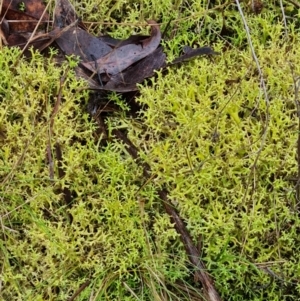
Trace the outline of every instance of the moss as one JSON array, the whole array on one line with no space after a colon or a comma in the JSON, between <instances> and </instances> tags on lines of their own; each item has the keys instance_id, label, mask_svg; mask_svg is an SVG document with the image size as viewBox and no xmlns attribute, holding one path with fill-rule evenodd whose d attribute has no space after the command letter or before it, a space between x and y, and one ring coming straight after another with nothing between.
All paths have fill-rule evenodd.
<instances>
[{"instance_id":1,"label":"moss","mask_svg":"<svg viewBox=\"0 0 300 301\"><path fill-rule=\"evenodd\" d=\"M111 131L113 127L126 127L130 138L141 150L143 159L149 164L156 176L147 184L143 178L141 167L129 157L123 145L113 140L100 149L92 137L96 127L85 112L85 105L88 98L84 82L76 79L73 69L75 62L71 59L60 67L55 65L53 56L47 59L34 51L30 60L19 59L19 50L3 48L0 53L0 170L1 226L3 231L1 244L2 278L1 298L5 300L67 300L86 280L91 279L91 284L79 295L78 300L191 300L193 281L184 249L157 196L156 189L164 185L168 188L172 201L186 222L194 240L202 244L202 256L223 300L291 300L299 297L299 217L294 180L297 176L296 145L298 137L298 118L293 85L299 74L299 33L291 21L288 28L289 40L282 40L284 29L278 20L280 11L270 1L268 10L260 15L246 14L255 51L264 74L270 105L266 104L256 66L252 59L240 17L237 11L228 8L228 25L234 34L230 36L230 47L225 40L214 38L214 49L223 53L213 60L197 59L183 66L169 69L167 74L158 73L151 87L141 87L139 102L148 107L139 114L147 130L138 126L135 121L117 112L108 123ZM137 23L151 17L166 23L172 17L177 18L172 27L177 29L176 38L165 43L169 58L179 53L181 44L206 43L222 28L222 15L218 10L206 9L207 3L203 1L183 2L142 2L137 5L130 2L100 3L93 2L75 3L84 19L94 22L100 20L112 22ZM59 177L58 163L54 145L61 145L65 177ZM62 101L51 128L51 117L60 89L63 75ZM129 26L111 27L115 36L125 36L132 30ZM72 203L67 205L62 192L65 187L72 192ZM54 162L54 178L50 179L48 145ZM190 290L182 297L182 283ZM265 140L261 139L267 127Z\"/></svg>"}]
</instances>

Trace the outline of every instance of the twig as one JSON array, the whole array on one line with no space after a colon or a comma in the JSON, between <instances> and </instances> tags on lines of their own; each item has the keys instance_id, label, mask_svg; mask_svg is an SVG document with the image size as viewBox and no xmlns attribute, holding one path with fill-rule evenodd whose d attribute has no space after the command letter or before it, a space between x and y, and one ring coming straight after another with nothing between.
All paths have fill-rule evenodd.
<instances>
[{"instance_id":1,"label":"twig","mask_svg":"<svg viewBox=\"0 0 300 301\"><path fill-rule=\"evenodd\" d=\"M87 280L86 282L82 284L79 288L74 294L68 301L74 301L77 296L90 284L90 280Z\"/></svg>"},{"instance_id":2,"label":"twig","mask_svg":"<svg viewBox=\"0 0 300 301\"><path fill-rule=\"evenodd\" d=\"M298 1L292 0L285 0L288 2L292 4L298 8L300 8L300 3Z\"/></svg>"},{"instance_id":3,"label":"twig","mask_svg":"<svg viewBox=\"0 0 300 301\"><path fill-rule=\"evenodd\" d=\"M256 64L259 74L261 87L263 91L265 99L266 109L266 117L265 124L263 124L263 132L261 136L261 141L260 146L257 152L257 154L251 167L249 176L243 199L244 202L245 200L249 190L251 177L253 176L257 166L257 164L264 147L268 132L268 127L270 118L269 109L270 103L267 91L266 84L264 79L262 70L255 52L253 44L251 38L249 28L241 7L240 4L239 0L236 0L236 3L245 28L247 38L248 42L251 52L253 58ZM247 238L247 234L244 240L245 242ZM243 244L243 248L244 250L244 246Z\"/></svg>"},{"instance_id":4,"label":"twig","mask_svg":"<svg viewBox=\"0 0 300 301\"><path fill-rule=\"evenodd\" d=\"M261 86L265 97L266 109L266 123L263 130L261 145L257 153L257 155L254 162L253 167L255 167L259 158L261 152L262 152L265 142L267 134L269 119L270 118L269 113L269 108L270 104L269 97L267 91L266 85L261 67L260 66L258 59L255 52L251 38L249 29L247 23L240 5L239 0L236 0L236 3L243 22L245 29L252 56L256 64L259 74Z\"/></svg>"},{"instance_id":5,"label":"twig","mask_svg":"<svg viewBox=\"0 0 300 301\"><path fill-rule=\"evenodd\" d=\"M203 287L203 291L207 301L221 301L220 297L214 286L214 282L208 273L205 265L201 260L201 255L197 248L194 244L192 239L184 223L180 217L176 210L170 201L168 196L168 192L166 189L158 190L159 197L163 200L163 204L167 213L168 213L171 218L172 222L174 222L176 231L180 234L180 238L183 243L191 263L195 269L195 280L201 282ZM118 130L113 130L111 133L124 143L126 148L128 152L143 168L143 175L147 178L151 178L151 170L149 165L142 162L138 153L138 150L128 138L123 133Z\"/></svg>"},{"instance_id":6,"label":"twig","mask_svg":"<svg viewBox=\"0 0 300 301\"><path fill-rule=\"evenodd\" d=\"M294 95L294 101L296 109L296 111L298 119L298 129L297 148L297 182L295 187L296 191L296 195L297 207L297 209L300 203L300 103L299 99L300 83L300 78L295 75L293 64L289 63L291 71L293 81Z\"/></svg>"},{"instance_id":7,"label":"twig","mask_svg":"<svg viewBox=\"0 0 300 301\"><path fill-rule=\"evenodd\" d=\"M282 0L280 0L280 7L282 12L283 20L285 31L285 38L287 41L288 36L288 32L287 25L286 17L284 9Z\"/></svg>"},{"instance_id":8,"label":"twig","mask_svg":"<svg viewBox=\"0 0 300 301\"><path fill-rule=\"evenodd\" d=\"M90 55L92 59L93 61L94 59L95 65L95 70L97 70L98 80L101 87L103 87L103 83L102 81L100 72L98 66L97 58L92 54Z\"/></svg>"},{"instance_id":9,"label":"twig","mask_svg":"<svg viewBox=\"0 0 300 301\"><path fill-rule=\"evenodd\" d=\"M79 20L77 19L69 25L61 29L62 28L56 28L48 33L38 36L34 37L31 41L32 42L38 39L39 40L44 37L49 38L49 41L45 44L39 49L41 51L48 47L50 45L57 39L70 29L78 25Z\"/></svg>"},{"instance_id":10,"label":"twig","mask_svg":"<svg viewBox=\"0 0 300 301\"><path fill-rule=\"evenodd\" d=\"M245 29L248 41L252 55L258 69L259 74L265 98L265 101L268 108L269 106L269 99L266 87L265 81L263 77L262 69L261 68L257 57L255 52L251 38L249 29L246 20L239 2L239 0L236 0L236 3L243 22Z\"/></svg>"},{"instance_id":11,"label":"twig","mask_svg":"<svg viewBox=\"0 0 300 301\"><path fill-rule=\"evenodd\" d=\"M47 148L47 153L49 165L50 179L53 180L54 178L54 165L52 157L51 148L51 137L53 134L54 122L56 114L57 115L61 101L62 92L64 83L69 69L67 68L64 75L61 77L60 81L60 85L58 93L57 98L55 105L51 114L50 121L49 138Z\"/></svg>"},{"instance_id":12,"label":"twig","mask_svg":"<svg viewBox=\"0 0 300 301\"><path fill-rule=\"evenodd\" d=\"M51 149L52 149L51 144L51 137L53 134L54 123L55 117L58 113L59 111L59 107L61 103L62 94L64 86L65 81L69 70L69 68L67 68L64 74L60 79L60 85L57 97L57 100L53 109L50 119L49 139L48 141L47 150L49 165L50 179L54 181L54 163L53 161ZM62 153L60 145L57 141L55 144L55 151L57 162L58 175L59 179L62 179L65 175L65 173L62 166ZM72 201L72 194L69 188L67 186L63 188L61 188L62 194L63 192L64 201L67 206L71 206L70 205ZM67 217L70 224L72 221L72 217L70 213L67 213Z\"/></svg>"},{"instance_id":13,"label":"twig","mask_svg":"<svg viewBox=\"0 0 300 301\"><path fill-rule=\"evenodd\" d=\"M28 46L35 34L42 21L42 20L48 9L51 3L51 1L49 1L42 14L33 32L32 32L31 36L28 40L26 44L22 50L23 51L19 54L19 58L23 55ZM15 61L14 68L20 60L19 59Z\"/></svg>"}]
</instances>

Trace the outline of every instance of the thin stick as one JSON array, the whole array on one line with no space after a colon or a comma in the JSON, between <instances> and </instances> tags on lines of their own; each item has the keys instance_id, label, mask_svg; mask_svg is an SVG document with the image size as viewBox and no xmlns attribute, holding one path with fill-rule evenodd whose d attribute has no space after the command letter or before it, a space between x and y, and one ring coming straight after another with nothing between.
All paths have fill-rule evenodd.
<instances>
[{"instance_id":1,"label":"thin stick","mask_svg":"<svg viewBox=\"0 0 300 301\"><path fill-rule=\"evenodd\" d=\"M254 175L258 161L262 152L263 151L268 132L268 127L270 118L269 109L270 104L269 97L267 91L266 85L261 67L260 66L258 59L255 52L253 44L251 38L249 28L241 7L240 4L239 0L235 0L241 17L244 25L247 37L248 42L251 52L253 58L256 64L259 74L261 87L263 91L265 99L266 109L266 120L264 125L263 126L263 133L262 133L260 146L257 152L257 154L251 167L249 177L247 183L246 189L244 195L243 200L245 200L249 190L250 186L250 180L253 175ZM245 242L247 238L247 234L244 241ZM244 246L243 244L242 252L243 252Z\"/></svg>"},{"instance_id":2,"label":"thin stick","mask_svg":"<svg viewBox=\"0 0 300 301\"><path fill-rule=\"evenodd\" d=\"M288 2L292 4L298 8L300 8L300 3L298 1L292 0L285 0Z\"/></svg>"},{"instance_id":3,"label":"thin stick","mask_svg":"<svg viewBox=\"0 0 300 301\"><path fill-rule=\"evenodd\" d=\"M42 14L39 20L38 21L37 25L36 25L34 30L31 35L19 56L19 58L23 55L28 46L32 40L37 30L41 23L43 18L47 11L47 10L51 3L51 1L49 1ZM19 60L20 59L16 60L16 62L14 66L14 68L19 61Z\"/></svg>"},{"instance_id":4,"label":"thin stick","mask_svg":"<svg viewBox=\"0 0 300 301\"><path fill-rule=\"evenodd\" d=\"M169 199L168 192L166 189L158 190L158 193L163 202L166 212L170 215L171 219L175 226L176 231L180 234L181 241L182 241L186 250L189 259L194 268L195 280L201 283L203 287L203 291L207 301L221 301L221 299L216 289L215 289L213 280L208 273L205 264L202 262L200 253L197 248L194 244L192 238L189 233L184 223ZM133 144L123 133L118 130L113 130L111 133L123 142L128 152L143 168L143 174L147 179L151 178L151 170L149 165L142 162L139 153L138 149Z\"/></svg>"},{"instance_id":5,"label":"thin stick","mask_svg":"<svg viewBox=\"0 0 300 301\"><path fill-rule=\"evenodd\" d=\"M82 284L79 288L74 294L68 301L74 301L77 296L91 283L90 280L87 280L86 282Z\"/></svg>"}]
</instances>

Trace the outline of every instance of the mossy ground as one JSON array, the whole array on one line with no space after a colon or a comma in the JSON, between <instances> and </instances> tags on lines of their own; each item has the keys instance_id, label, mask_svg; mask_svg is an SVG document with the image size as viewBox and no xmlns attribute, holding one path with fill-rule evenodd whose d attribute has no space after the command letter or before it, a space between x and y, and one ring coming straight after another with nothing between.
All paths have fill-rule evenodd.
<instances>
[{"instance_id":1,"label":"mossy ground","mask_svg":"<svg viewBox=\"0 0 300 301\"><path fill-rule=\"evenodd\" d=\"M265 82L264 91L257 64L252 57L240 13L231 5L225 10L226 24L229 33L227 38L218 36L223 26L222 12L211 8L222 4L215 0L207 11L207 1L157 1L136 3L132 1L91 1L74 3L83 20L100 23L92 26L94 30L107 30L117 37L125 37L134 31L128 24L139 24L150 17L165 24L171 19L177 20L170 25L176 32L174 40L164 43L170 60L181 51L179 45L209 44L222 54L212 59L200 58L180 67L170 68L167 74L159 74L150 87L141 87L141 94L137 101L145 107L137 121L123 113L115 113L108 121L109 128L126 128L133 143L140 149L143 160L150 165L155 176L148 183L142 176L142 168L129 156L120 142L112 139L104 148L96 143L93 134L97 126L85 112L89 93L83 89L85 83L76 79L70 61L58 68L51 55L48 59L34 52L31 59L22 59L12 68L19 55L19 50L2 48L0 54L0 145L1 279L0 292L2 300L68 300L84 282L92 280L76 300L199 300L201 293L193 290L193 276L183 246L156 193L157 188L164 186L170 191L170 198L179 211L196 243L200 243L204 261L223 300L298 300L300 296L300 214L297 186L298 177L297 142L299 133L298 100L300 41L298 15L292 5L284 7L289 16L287 27L283 25L280 7L271 1L261 14L255 15L247 5L243 7L253 45ZM65 176L59 179L55 150L57 142L61 146ZM51 115L60 90L62 76L66 76L62 91L62 103L51 127ZM47 148L50 144L54 161L55 179L50 179ZM68 207L61 193L64 186L73 192L72 204Z\"/></svg>"}]
</instances>

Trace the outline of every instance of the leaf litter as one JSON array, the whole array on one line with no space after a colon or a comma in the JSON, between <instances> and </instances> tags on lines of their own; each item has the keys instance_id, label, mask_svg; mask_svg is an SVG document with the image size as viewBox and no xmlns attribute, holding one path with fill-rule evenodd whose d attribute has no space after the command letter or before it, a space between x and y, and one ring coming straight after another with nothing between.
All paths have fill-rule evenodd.
<instances>
[{"instance_id":1,"label":"leaf litter","mask_svg":"<svg viewBox=\"0 0 300 301\"><path fill-rule=\"evenodd\" d=\"M145 79L153 76L156 70L160 70L169 65L179 64L201 55L214 55L219 54L207 46L193 49L188 46L184 46L184 53L169 64L166 63L166 56L161 45L162 35L158 24L153 20L146 21L151 28L149 36L133 35L125 40L117 40L107 36L97 37L87 32L86 28L79 20L74 8L68 0L57 0L54 12L54 22L52 30L45 33L45 24L50 25L49 15L46 11L46 7L42 2L31 0L23 1L23 12L18 0L5 0L1 12L1 34L10 46L28 47L32 45L39 50L43 50L54 43L58 46L64 55L74 55L80 57L80 63L76 74L87 79L92 89L121 92L138 91L136 84L142 83ZM32 35L38 24L38 31L33 38Z\"/></svg>"}]
</instances>

